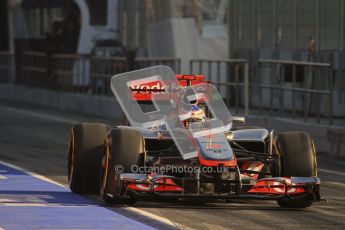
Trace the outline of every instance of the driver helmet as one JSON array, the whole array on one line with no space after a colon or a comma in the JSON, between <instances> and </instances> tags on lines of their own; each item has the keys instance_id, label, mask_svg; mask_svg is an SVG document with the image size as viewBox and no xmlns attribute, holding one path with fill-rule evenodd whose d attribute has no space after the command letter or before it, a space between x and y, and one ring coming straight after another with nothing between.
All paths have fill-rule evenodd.
<instances>
[{"instance_id":1,"label":"driver helmet","mask_svg":"<svg viewBox=\"0 0 345 230\"><path fill-rule=\"evenodd\" d=\"M194 120L200 121L204 122L206 119L206 115L204 111L198 106L197 105L193 105L191 111L191 119Z\"/></svg>"}]
</instances>

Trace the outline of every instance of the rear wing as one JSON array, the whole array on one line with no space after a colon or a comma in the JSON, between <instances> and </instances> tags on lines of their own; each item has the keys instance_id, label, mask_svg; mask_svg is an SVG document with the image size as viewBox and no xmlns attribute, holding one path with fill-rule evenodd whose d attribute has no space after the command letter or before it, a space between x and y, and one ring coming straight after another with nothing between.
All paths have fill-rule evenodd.
<instances>
[{"instance_id":1,"label":"rear wing","mask_svg":"<svg viewBox=\"0 0 345 230\"><path fill-rule=\"evenodd\" d=\"M159 81L155 81L147 83L142 84L138 84L137 85L135 81L132 83L134 84L130 83L130 89L132 93L133 99L134 100L142 103L146 103L151 102L153 93L165 92L164 85ZM199 84L206 83L204 75L176 75L176 77L179 83L179 85L172 85L171 88L175 88L191 86L197 85Z\"/></svg>"}]
</instances>

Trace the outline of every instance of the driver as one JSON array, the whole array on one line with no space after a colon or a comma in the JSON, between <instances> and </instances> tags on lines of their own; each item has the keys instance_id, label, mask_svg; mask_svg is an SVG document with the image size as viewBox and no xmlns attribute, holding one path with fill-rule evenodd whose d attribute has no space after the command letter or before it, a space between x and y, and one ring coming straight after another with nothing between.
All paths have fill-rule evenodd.
<instances>
[{"instance_id":1,"label":"driver","mask_svg":"<svg viewBox=\"0 0 345 230\"><path fill-rule=\"evenodd\" d=\"M201 109L196 103L194 104L193 104L191 109L188 115L188 118L184 119L183 122L185 127L188 128L190 123L197 122L205 122L207 118L205 113L203 109Z\"/></svg>"},{"instance_id":2,"label":"driver","mask_svg":"<svg viewBox=\"0 0 345 230\"><path fill-rule=\"evenodd\" d=\"M180 121L182 121L185 127L188 128L190 123L197 122L205 122L207 119L207 117L203 109L198 106L199 101L197 100L192 100L194 101L189 101L189 102L192 106L188 108L188 112L187 112L183 114L179 114ZM157 129L166 130L166 125L161 123L161 122L156 123L158 124L153 125L152 129Z\"/></svg>"},{"instance_id":3,"label":"driver","mask_svg":"<svg viewBox=\"0 0 345 230\"><path fill-rule=\"evenodd\" d=\"M194 106L193 104L191 111L192 109L191 114L191 120L194 121L198 121L205 122L206 120L206 115L204 111L205 110L202 110L196 103Z\"/></svg>"}]
</instances>

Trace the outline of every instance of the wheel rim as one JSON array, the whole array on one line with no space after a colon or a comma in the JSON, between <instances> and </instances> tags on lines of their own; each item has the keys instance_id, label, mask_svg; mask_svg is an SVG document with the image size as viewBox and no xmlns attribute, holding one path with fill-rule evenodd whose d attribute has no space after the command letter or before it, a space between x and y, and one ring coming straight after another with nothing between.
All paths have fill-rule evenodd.
<instances>
[{"instance_id":1,"label":"wheel rim","mask_svg":"<svg viewBox=\"0 0 345 230\"><path fill-rule=\"evenodd\" d=\"M75 156L75 140L74 129L72 129L71 134L70 142L69 144L70 160L69 169L68 180L70 186L73 176L74 172Z\"/></svg>"},{"instance_id":2,"label":"wheel rim","mask_svg":"<svg viewBox=\"0 0 345 230\"><path fill-rule=\"evenodd\" d=\"M314 162L313 162L314 164L314 174L317 178L318 175L317 164L316 149L315 144L313 140L310 141L312 141L312 145L314 156L314 160L313 158Z\"/></svg>"},{"instance_id":3,"label":"wheel rim","mask_svg":"<svg viewBox=\"0 0 345 230\"><path fill-rule=\"evenodd\" d=\"M102 196L103 196L105 192L107 179L108 173L109 160L110 152L110 146L108 137L106 137L105 150L105 155L103 159L101 167L102 167L101 176L102 183L101 184L101 190L100 192Z\"/></svg>"}]
</instances>

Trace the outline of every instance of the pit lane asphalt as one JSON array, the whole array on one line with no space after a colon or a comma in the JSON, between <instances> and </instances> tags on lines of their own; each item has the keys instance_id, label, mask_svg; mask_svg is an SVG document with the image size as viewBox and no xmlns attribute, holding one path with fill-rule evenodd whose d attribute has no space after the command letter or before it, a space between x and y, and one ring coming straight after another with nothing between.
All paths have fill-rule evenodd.
<instances>
[{"instance_id":1,"label":"pit lane asphalt","mask_svg":"<svg viewBox=\"0 0 345 230\"><path fill-rule=\"evenodd\" d=\"M313 207L303 210L282 210L274 202L266 201L234 201L230 203L212 203L200 204L196 202L179 202L175 203L148 201L136 203L133 207L168 219L178 228L185 229L264 229L271 228L292 229L345 229L345 159L335 159L321 153L317 155L320 170L319 175L322 181L321 194L329 202L314 203ZM0 160L19 166L63 184L67 184L66 167L66 161L69 131L74 122L106 122L112 124L119 124L119 121L115 121L98 117L94 117L54 110L46 108L5 101L0 101ZM159 228L165 227L153 222L147 217L132 213L122 206L111 206L110 209L114 211ZM96 196L87 197L102 204Z\"/></svg>"}]
</instances>

